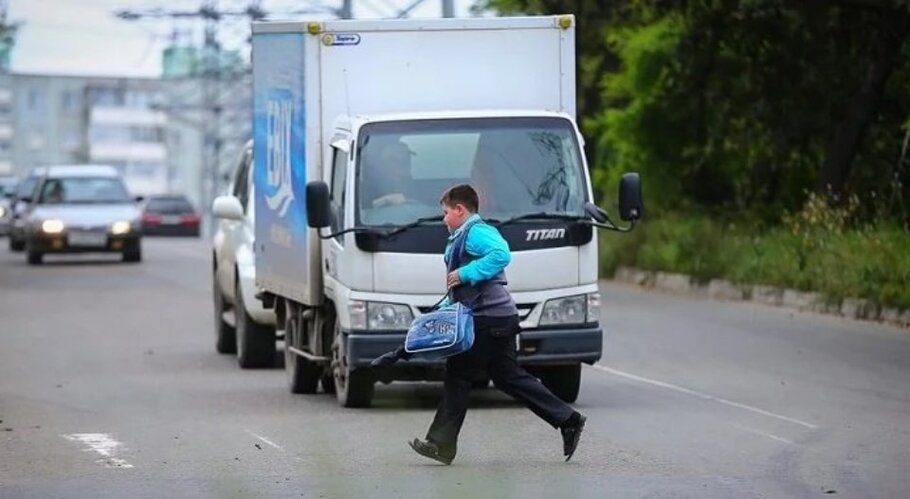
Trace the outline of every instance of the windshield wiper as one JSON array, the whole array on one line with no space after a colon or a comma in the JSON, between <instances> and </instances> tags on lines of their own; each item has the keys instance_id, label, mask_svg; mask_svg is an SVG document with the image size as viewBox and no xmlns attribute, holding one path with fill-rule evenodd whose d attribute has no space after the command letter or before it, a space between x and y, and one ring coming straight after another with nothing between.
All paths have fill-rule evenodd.
<instances>
[{"instance_id":1,"label":"windshield wiper","mask_svg":"<svg viewBox=\"0 0 910 499\"><path fill-rule=\"evenodd\" d=\"M410 223L398 226L391 230L385 233L385 237L391 237L407 230L434 222L441 222L444 216L438 215L436 216L419 218Z\"/></svg>"},{"instance_id":2,"label":"windshield wiper","mask_svg":"<svg viewBox=\"0 0 910 499\"><path fill-rule=\"evenodd\" d=\"M341 231L325 235L319 231L318 234L321 239L329 239L353 232L356 233L363 233L384 238L392 237L409 229L434 222L441 222L444 216L438 215L430 217L419 218L412 222L402 225L366 226L361 226L349 228Z\"/></svg>"},{"instance_id":3,"label":"windshield wiper","mask_svg":"<svg viewBox=\"0 0 910 499\"><path fill-rule=\"evenodd\" d=\"M503 221L492 219L488 221L495 226L504 226L520 220L551 220L576 221L589 220L588 217L580 215L566 214L546 212L538 212L534 213L529 213L516 216L507 219Z\"/></svg>"}]
</instances>

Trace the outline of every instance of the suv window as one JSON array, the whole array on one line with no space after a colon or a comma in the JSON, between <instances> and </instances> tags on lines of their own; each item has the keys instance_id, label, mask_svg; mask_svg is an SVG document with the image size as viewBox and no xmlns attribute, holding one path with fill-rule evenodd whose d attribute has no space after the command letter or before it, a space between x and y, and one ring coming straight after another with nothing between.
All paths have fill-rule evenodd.
<instances>
[{"instance_id":1,"label":"suv window","mask_svg":"<svg viewBox=\"0 0 910 499\"><path fill-rule=\"evenodd\" d=\"M237 169L232 192L232 195L238 199L246 212L249 195L250 169L251 161L251 151L247 150L243 155L240 164Z\"/></svg>"}]
</instances>

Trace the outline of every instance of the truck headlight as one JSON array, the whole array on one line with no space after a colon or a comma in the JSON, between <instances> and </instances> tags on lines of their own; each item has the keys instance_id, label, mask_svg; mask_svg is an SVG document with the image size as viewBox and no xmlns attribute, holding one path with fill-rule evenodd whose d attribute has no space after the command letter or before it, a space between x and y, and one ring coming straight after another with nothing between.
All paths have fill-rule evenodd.
<instances>
[{"instance_id":1,"label":"truck headlight","mask_svg":"<svg viewBox=\"0 0 910 499\"><path fill-rule=\"evenodd\" d=\"M63 221L55 219L50 219L42 222L41 226L41 230L45 233L50 234L57 234L62 233L65 227Z\"/></svg>"},{"instance_id":2,"label":"truck headlight","mask_svg":"<svg viewBox=\"0 0 910 499\"><path fill-rule=\"evenodd\" d=\"M352 329L367 330L407 330L414 318L410 308L406 305L393 303L362 301L356 300L349 303L349 309Z\"/></svg>"},{"instance_id":3,"label":"truck headlight","mask_svg":"<svg viewBox=\"0 0 910 499\"><path fill-rule=\"evenodd\" d=\"M131 228L131 224L126 221L117 221L112 224L110 228L111 233L115 235L120 235L125 234L130 232Z\"/></svg>"},{"instance_id":4,"label":"truck headlight","mask_svg":"<svg viewBox=\"0 0 910 499\"><path fill-rule=\"evenodd\" d=\"M539 324L541 326L558 325L581 324L587 321L588 316L587 309L588 299L587 295L577 295L568 297L552 299L545 303Z\"/></svg>"},{"instance_id":5,"label":"truck headlight","mask_svg":"<svg viewBox=\"0 0 910 499\"><path fill-rule=\"evenodd\" d=\"M595 323L599 322L600 312L601 296L599 292L587 294L587 313L586 315L588 323Z\"/></svg>"}]
</instances>

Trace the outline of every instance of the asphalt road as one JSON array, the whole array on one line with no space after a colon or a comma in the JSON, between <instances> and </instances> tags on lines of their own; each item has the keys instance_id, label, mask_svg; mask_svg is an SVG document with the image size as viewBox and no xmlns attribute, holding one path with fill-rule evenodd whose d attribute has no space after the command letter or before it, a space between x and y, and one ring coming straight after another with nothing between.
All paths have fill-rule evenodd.
<instances>
[{"instance_id":1,"label":"asphalt road","mask_svg":"<svg viewBox=\"0 0 910 499\"><path fill-rule=\"evenodd\" d=\"M414 455L405 442L426 432L439 394L439 385L422 382L379 387L374 409L342 410L329 395L290 395L281 369L241 371L232 358L215 354L210 307L210 263L206 241L148 240L143 264L125 265L105 257L50 258L44 267L27 267L24 256L0 249L0 497L471 497L895 497L910 497L910 331L741 303L727 303L653 293L611 284L603 285L604 358L598 366L586 367L577 408L590 418L574 461L563 463L559 434L494 389L477 391L463 431L458 459L448 468Z\"/></svg>"}]
</instances>

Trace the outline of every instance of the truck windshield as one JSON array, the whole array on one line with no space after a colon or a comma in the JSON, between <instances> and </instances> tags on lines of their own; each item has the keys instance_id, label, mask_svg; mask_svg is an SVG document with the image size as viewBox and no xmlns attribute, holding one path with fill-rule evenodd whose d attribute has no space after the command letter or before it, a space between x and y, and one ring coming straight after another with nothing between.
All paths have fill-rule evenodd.
<instances>
[{"instance_id":1,"label":"truck windshield","mask_svg":"<svg viewBox=\"0 0 910 499\"><path fill-rule=\"evenodd\" d=\"M359 140L357 159L357 181L358 225L404 224L419 218L440 214L439 200L444 190L456 184L469 183L477 190L480 198L480 212L485 218L503 220L530 213L546 213L584 216L587 188L574 129L569 120L553 117L524 117L401 121L372 123L363 127Z\"/></svg>"}]
</instances>

